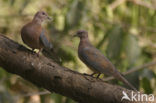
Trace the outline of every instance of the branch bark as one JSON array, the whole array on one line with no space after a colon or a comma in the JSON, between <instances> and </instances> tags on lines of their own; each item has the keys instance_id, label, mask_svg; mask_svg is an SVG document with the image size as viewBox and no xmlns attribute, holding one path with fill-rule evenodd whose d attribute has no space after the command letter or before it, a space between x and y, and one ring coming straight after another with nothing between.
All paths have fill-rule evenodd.
<instances>
[{"instance_id":1,"label":"branch bark","mask_svg":"<svg viewBox=\"0 0 156 103\"><path fill-rule=\"evenodd\" d=\"M131 95L131 91L122 87L106 83L99 79L94 78L86 75L84 75L61 66L57 64L51 60L43 56L37 57L38 56L32 54L30 50L19 44L2 35L0 35L0 66L7 71L11 73L16 74L33 83L38 86L46 89L52 92L58 93L65 96L69 97L76 101L80 103L121 103L121 99L123 95L121 91L125 91L128 95ZM129 103L128 101L124 100L123 99L122 103ZM136 102L129 102L132 103L138 103Z\"/></svg>"}]
</instances>

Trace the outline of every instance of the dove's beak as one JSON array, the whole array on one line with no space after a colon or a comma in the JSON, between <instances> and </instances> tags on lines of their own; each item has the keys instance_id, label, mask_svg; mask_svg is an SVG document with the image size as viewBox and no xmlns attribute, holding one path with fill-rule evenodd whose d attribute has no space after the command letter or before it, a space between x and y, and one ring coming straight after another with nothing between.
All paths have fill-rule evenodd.
<instances>
[{"instance_id":1,"label":"dove's beak","mask_svg":"<svg viewBox=\"0 0 156 103\"><path fill-rule=\"evenodd\" d=\"M72 36L74 37L78 37L78 35L76 34L74 35Z\"/></svg>"},{"instance_id":2,"label":"dove's beak","mask_svg":"<svg viewBox=\"0 0 156 103\"><path fill-rule=\"evenodd\" d=\"M51 17L47 16L47 18L48 20L53 21L53 19Z\"/></svg>"}]
</instances>

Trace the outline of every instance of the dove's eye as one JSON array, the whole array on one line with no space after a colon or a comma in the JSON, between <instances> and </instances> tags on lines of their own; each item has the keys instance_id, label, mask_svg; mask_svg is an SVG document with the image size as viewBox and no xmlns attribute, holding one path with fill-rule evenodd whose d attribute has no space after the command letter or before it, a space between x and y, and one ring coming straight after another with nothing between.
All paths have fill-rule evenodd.
<instances>
[{"instance_id":1,"label":"dove's eye","mask_svg":"<svg viewBox=\"0 0 156 103\"><path fill-rule=\"evenodd\" d=\"M45 15L44 11L43 13L42 11L42 15Z\"/></svg>"}]
</instances>

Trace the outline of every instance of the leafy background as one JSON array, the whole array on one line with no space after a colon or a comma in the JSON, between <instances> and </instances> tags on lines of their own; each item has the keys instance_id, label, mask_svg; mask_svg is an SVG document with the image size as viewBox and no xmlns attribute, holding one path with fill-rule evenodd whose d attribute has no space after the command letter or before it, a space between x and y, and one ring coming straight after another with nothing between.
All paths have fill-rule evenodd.
<instances>
[{"instance_id":1,"label":"leafy background","mask_svg":"<svg viewBox=\"0 0 156 103\"><path fill-rule=\"evenodd\" d=\"M1 33L18 42L26 46L22 41L20 35L20 30L24 24L30 21L35 13L39 10L43 10L47 12L53 19L53 21L44 23L43 25L47 32L51 40L54 45L58 55L62 61L62 65L82 73L92 73L78 58L77 53L77 48L79 43L79 39L71 37L76 33L77 30L82 29L89 31L89 38L93 45L99 49L103 54L109 58L118 69L119 71L124 72L128 70L133 67L139 66L144 64L155 60L156 52L156 0L131 0L127 1L125 0L0 0L0 33ZM50 94L46 93L43 95L38 95L38 92L41 93L46 90L37 87L18 76L8 73L2 69L0 69L0 103L76 103L76 102L66 97L54 93ZM156 94L156 66L151 66L153 67L148 67L136 72L133 72L125 77L137 88L141 91L143 91L148 94ZM124 86L121 82L114 80L113 79L112 83L117 84Z\"/></svg>"}]
</instances>

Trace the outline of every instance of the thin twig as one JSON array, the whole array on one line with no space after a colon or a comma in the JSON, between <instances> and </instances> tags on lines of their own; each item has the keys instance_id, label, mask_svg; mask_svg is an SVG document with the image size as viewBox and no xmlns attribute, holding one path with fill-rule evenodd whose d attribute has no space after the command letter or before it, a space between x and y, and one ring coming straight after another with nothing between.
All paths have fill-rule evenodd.
<instances>
[{"instance_id":1,"label":"thin twig","mask_svg":"<svg viewBox=\"0 0 156 103\"><path fill-rule=\"evenodd\" d=\"M119 6L119 5L123 4L126 0L117 0L115 1L109 5L110 9L113 10Z\"/></svg>"},{"instance_id":2,"label":"thin twig","mask_svg":"<svg viewBox=\"0 0 156 103\"><path fill-rule=\"evenodd\" d=\"M145 2L141 0L117 0L115 1L108 6L113 10L119 6L120 5L127 1L133 2L133 3L150 9L156 10L156 7L151 4L152 3Z\"/></svg>"},{"instance_id":3,"label":"thin twig","mask_svg":"<svg viewBox=\"0 0 156 103\"><path fill-rule=\"evenodd\" d=\"M39 92L35 92L33 93L21 94L16 97L29 97L35 95L40 95L51 94L51 92L47 91L43 91Z\"/></svg>"},{"instance_id":4,"label":"thin twig","mask_svg":"<svg viewBox=\"0 0 156 103\"><path fill-rule=\"evenodd\" d=\"M132 2L133 2L133 3L150 9L156 10L156 7L151 4L152 3L145 2L141 0L127 0Z\"/></svg>"},{"instance_id":5,"label":"thin twig","mask_svg":"<svg viewBox=\"0 0 156 103\"><path fill-rule=\"evenodd\" d=\"M156 61L152 61L152 62L147 63L137 67L132 68L127 71L123 73L123 75L127 75L132 73L143 69L149 67L156 65ZM109 81L115 79L112 77L107 77L109 78L105 78L104 81Z\"/></svg>"}]
</instances>

